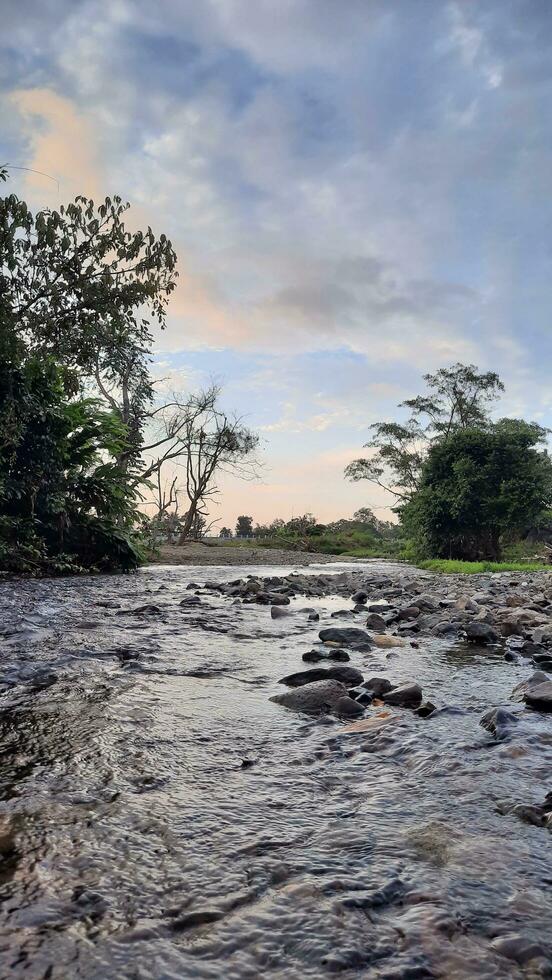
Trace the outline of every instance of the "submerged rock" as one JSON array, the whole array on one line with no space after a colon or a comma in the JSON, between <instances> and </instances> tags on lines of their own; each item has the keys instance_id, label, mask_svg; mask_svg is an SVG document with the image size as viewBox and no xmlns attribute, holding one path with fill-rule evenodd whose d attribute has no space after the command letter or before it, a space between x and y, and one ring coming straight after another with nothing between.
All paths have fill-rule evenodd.
<instances>
[{"instance_id":1,"label":"submerged rock","mask_svg":"<svg viewBox=\"0 0 552 980\"><path fill-rule=\"evenodd\" d=\"M271 618L274 619L284 618L291 615L291 610L286 606L277 605L273 605L271 608Z\"/></svg>"},{"instance_id":2,"label":"submerged rock","mask_svg":"<svg viewBox=\"0 0 552 980\"><path fill-rule=\"evenodd\" d=\"M415 709L415 713L420 717L425 719L431 717L438 708L430 701L425 701L427 702L422 703L419 707Z\"/></svg>"},{"instance_id":3,"label":"submerged rock","mask_svg":"<svg viewBox=\"0 0 552 980\"><path fill-rule=\"evenodd\" d=\"M509 731L512 725L518 722L518 717L504 708L499 707L490 709L481 717L479 724L489 732L499 738L504 737Z\"/></svg>"}]
</instances>

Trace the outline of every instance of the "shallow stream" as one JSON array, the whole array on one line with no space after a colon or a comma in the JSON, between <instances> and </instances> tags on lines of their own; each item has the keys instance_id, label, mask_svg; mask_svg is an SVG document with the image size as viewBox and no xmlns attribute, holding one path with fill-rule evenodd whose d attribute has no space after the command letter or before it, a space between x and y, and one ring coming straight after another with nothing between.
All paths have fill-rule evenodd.
<instances>
[{"instance_id":1,"label":"shallow stream","mask_svg":"<svg viewBox=\"0 0 552 980\"><path fill-rule=\"evenodd\" d=\"M295 608L317 608L321 623L311 623L303 613L272 621L269 607L236 604L217 595L202 596L202 606L179 606L189 583L285 573L290 569L155 567L133 576L4 583L0 588L2 686L0 728L2 754L0 811L15 829L15 852L5 845L0 870L0 975L31 980L203 978L308 980L337 974L343 978L528 977L549 975L540 951L552 943L552 835L496 811L500 799L539 803L552 786L552 716L526 712L511 738L498 742L478 725L488 707L509 704L512 687L528 675L527 667L504 661L502 652L451 641L421 638L419 647L351 654L351 665L394 681L416 680L441 710L425 720L404 709L372 732L346 732L343 721L299 715L269 701L283 675L305 667L300 658L345 600L294 599ZM152 602L161 610L148 616L131 611ZM504 955L514 934L515 956Z\"/></svg>"}]
</instances>

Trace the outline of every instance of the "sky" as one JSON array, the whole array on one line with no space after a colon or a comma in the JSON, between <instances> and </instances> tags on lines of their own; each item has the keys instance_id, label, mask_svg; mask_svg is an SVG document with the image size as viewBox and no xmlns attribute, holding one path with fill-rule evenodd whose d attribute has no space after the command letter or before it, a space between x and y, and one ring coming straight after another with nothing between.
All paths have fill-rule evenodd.
<instances>
[{"instance_id":1,"label":"sky","mask_svg":"<svg viewBox=\"0 0 552 980\"><path fill-rule=\"evenodd\" d=\"M550 296L552 268L552 4L540 0L191 0L3 0L0 42L0 162L41 171L55 179L13 169L10 189L36 207L56 206L82 192L97 199L116 192L132 203L136 220L170 236L178 253L180 276L164 333L156 337L154 372L170 390L189 391L214 380L222 384L224 406L241 414L260 435L264 466L259 481L243 483L224 477L217 516L231 527L241 512L260 522L312 511L322 522L350 515L360 506L372 506L379 517L387 517L388 497L368 483L346 483L343 467L362 452L372 421L403 416L396 403L422 390L421 375L459 360L500 372L507 389L498 414L529 417L552 427Z\"/></svg>"}]
</instances>

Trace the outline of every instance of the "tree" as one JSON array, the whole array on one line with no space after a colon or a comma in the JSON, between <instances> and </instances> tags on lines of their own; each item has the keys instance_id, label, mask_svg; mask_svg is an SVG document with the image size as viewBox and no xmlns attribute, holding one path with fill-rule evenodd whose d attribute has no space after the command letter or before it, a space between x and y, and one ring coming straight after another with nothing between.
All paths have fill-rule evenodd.
<instances>
[{"instance_id":1,"label":"tree","mask_svg":"<svg viewBox=\"0 0 552 980\"><path fill-rule=\"evenodd\" d=\"M458 430L474 427L485 427L489 422L489 407L505 388L495 372L481 373L476 366L458 363L423 377L428 389L426 393L401 403L398 407L410 409L410 417L403 423L391 421L374 423L371 427L374 435L364 446L375 451L371 456L355 460L346 467L345 476L352 481L366 479L392 493L399 504L412 499L419 487L423 465L429 448L436 442L445 442Z\"/></svg>"},{"instance_id":2,"label":"tree","mask_svg":"<svg viewBox=\"0 0 552 980\"><path fill-rule=\"evenodd\" d=\"M242 515L237 518L236 528L235 532L237 537L250 537L253 533L253 519L249 516Z\"/></svg>"},{"instance_id":3,"label":"tree","mask_svg":"<svg viewBox=\"0 0 552 980\"><path fill-rule=\"evenodd\" d=\"M152 339L148 317L164 325L167 300L175 284L175 255L170 242L163 234L156 240L151 230L130 232L122 219L127 207L119 198L108 198L98 207L82 196L58 211L43 210L34 215L14 194L0 199L0 561L5 567L38 571L75 570L79 565L133 567L141 558L131 540L133 526L140 521L136 500L142 429L153 394L148 362ZM6 180L6 170L0 167L0 180Z\"/></svg>"},{"instance_id":4,"label":"tree","mask_svg":"<svg viewBox=\"0 0 552 980\"><path fill-rule=\"evenodd\" d=\"M114 459L125 444L126 433L118 417L107 411L94 399L67 399L63 371L50 359L31 357L15 362L0 358L0 565L12 571L55 572L77 570L81 567L135 567L142 558L130 539L136 516L133 495L123 472Z\"/></svg>"},{"instance_id":5,"label":"tree","mask_svg":"<svg viewBox=\"0 0 552 980\"><path fill-rule=\"evenodd\" d=\"M501 553L501 539L504 534L527 529L552 503L552 464L546 451L541 448L546 438L546 431L539 426L519 420L504 419L493 425L486 424L481 428L459 428L431 446L424 464L418 493L400 510L404 525L414 538L418 552L425 557L441 557L474 560L482 559L499 560Z\"/></svg>"},{"instance_id":6,"label":"tree","mask_svg":"<svg viewBox=\"0 0 552 980\"><path fill-rule=\"evenodd\" d=\"M230 473L244 479L253 479L257 473L257 461L254 454L258 443L258 436L249 429L240 418L230 416L219 405L220 390L216 385L185 399L174 397L167 403L152 411L151 441L142 450L148 458L140 477L141 481L149 479L168 467L176 467L179 473L183 470L182 489L178 476L175 492L187 496L188 508L183 521L179 543L183 543L192 531L196 514L207 516L209 499L218 493L216 480L221 473Z\"/></svg>"},{"instance_id":7,"label":"tree","mask_svg":"<svg viewBox=\"0 0 552 980\"><path fill-rule=\"evenodd\" d=\"M93 385L126 427L127 438L118 461L128 469L139 457L143 422L154 394L147 365L152 342L149 317L164 327L168 299L176 284L176 254L165 234L156 239L151 230L130 232L123 221L128 207L119 197L107 198L98 206L82 195L58 211L42 210L34 216L25 203L12 194L0 199L0 285L2 330L12 330L22 339L29 354L51 358L68 369L73 391Z\"/></svg>"},{"instance_id":8,"label":"tree","mask_svg":"<svg viewBox=\"0 0 552 980\"><path fill-rule=\"evenodd\" d=\"M227 540L231 539L233 536L232 531L230 528L224 527L220 529L219 534L219 538Z\"/></svg>"}]
</instances>

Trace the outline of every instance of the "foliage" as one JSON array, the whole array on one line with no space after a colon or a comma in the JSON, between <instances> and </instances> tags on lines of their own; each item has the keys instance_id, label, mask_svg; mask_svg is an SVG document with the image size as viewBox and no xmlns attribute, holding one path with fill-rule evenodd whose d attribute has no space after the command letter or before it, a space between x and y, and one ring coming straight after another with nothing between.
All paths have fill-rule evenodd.
<instances>
[{"instance_id":1,"label":"foliage","mask_svg":"<svg viewBox=\"0 0 552 980\"><path fill-rule=\"evenodd\" d=\"M437 441L446 442L457 430L488 425L488 408L504 388L496 372L480 373L476 366L458 364L424 376L427 388L426 393L405 401L398 406L409 409L410 415L406 422L385 421L372 424L373 438L364 446L374 451L370 456L354 460L345 470L346 477L354 482L365 479L391 492L399 504L412 499L419 487L424 460L431 445Z\"/></svg>"},{"instance_id":2,"label":"foliage","mask_svg":"<svg viewBox=\"0 0 552 980\"><path fill-rule=\"evenodd\" d=\"M250 516L242 515L237 518L235 533L239 537L250 537L253 533L253 521Z\"/></svg>"},{"instance_id":3,"label":"foliage","mask_svg":"<svg viewBox=\"0 0 552 980\"><path fill-rule=\"evenodd\" d=\"M400 510L404 526L416 541L419 556L475 560L482 559L499 560L501 553L501 536L506 532L521 531L541 514L552 503L552 465L546 452L538 449L543 443L546 433L540 426L517 420L505 419L482 428L458 429L445 440L437 442L430 448L423 470L418 493Z\"/></svg>"},{"instance_id":4,"label":"foliage","mask_svg":"<svg viewBox=\"0 0 552 980\"><path fill-rule=\"evenodd\" d=\"M419 568L446 574L474 574L508 572L529 572L550 569L550 566L539 562L507 561L500 562L448 560L442 559L423 560L417 564Z\"/></svg>"},{"instance_id":5,"label":"foliage","mask_svg":"<svg viewBox=\"0 0 552 980\"><path fill-rule=\"evenodd\" d=\"M112 458L124 447L125 431L119 419L92 399L67 399L63 371L51 359L41 360L32 356L15 364L0 358L0 536L0 566L11 571L57 572L109 567L132 568L140 562L142 556L129 535L135 518L134 501L123 473Z\"/></svg>"},{"instance_id":6,"label":"foliage","mask_svg":"<svg viewBox=\"0 0 552 980\"><path fill-rule=\"evenodd\" d=\"M34 216L25 203L12 194L0 199L0 567L33 573L77 571L83 568L135 567L143 557L131 534L141 519L135 508L143 423L153 392L147 365L152 338L148 316L164 325L167 301L175 283L175 254L166 236L155 238L151 230L130 232L123 221L127 206L118 198L108 198L98 206L82 196L58 211L42 210ZM6 180L6 170L0 167L0 179Z\"/></svg>"}]
</instances>

